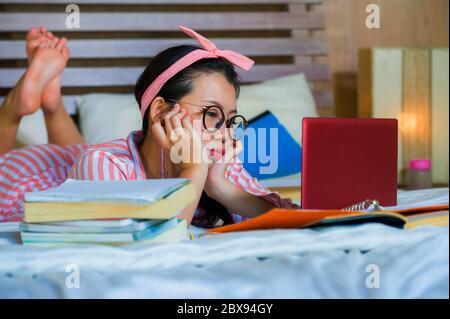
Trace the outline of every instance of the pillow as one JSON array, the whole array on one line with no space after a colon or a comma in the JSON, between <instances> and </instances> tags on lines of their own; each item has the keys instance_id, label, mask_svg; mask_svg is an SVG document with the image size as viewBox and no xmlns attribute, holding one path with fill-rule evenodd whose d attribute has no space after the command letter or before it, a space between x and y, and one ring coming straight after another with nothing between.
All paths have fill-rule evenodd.
<instances>
[{"instance_id":1,"label":"pillow","mask_svg":"<svg viewBox=\"0 0 450 319\"><path fill-rule=\"evenodd\" d=\"M237 102L238 106L238 111L249 119L253 118L267 110L271 112L293 137L297 143L301 144L301 124L303 117L317 117L315 102L307 82L303 74L296 74L267 81L261 83L243 86Z\"/></svg>"},{"instance_id":2,"label":"pillow","mask_svg":"<svg viewBox=\"0 0 450 319\"><path fill-rule=\"evenodd\" d=\"M297 143L301 144L301 122L303 117L317 117L314 100L307 82L303 74L295 74L260 83L242 86L238 102L239 111L249 119L253 118L265 111L269 110L287 130ZM137 104L133 95L129 94L89 94L77 98L76 102L80 117L80 124L83 136L88 143L101 143L115 138L127 136L131 130L141 129L141 118Z\"/></svg>"},{"instance_id":3,"label":"pillow","mask_svg":"<svg viewBox=\"0 0 450 319\"><path fill-rule=\"evenodd\" d=\"M109 141L118 138L127 137L131 131L141 129L142 122L139 109L133 95L119 94L86 94L76 98L75 102L79 113L80 127L83 136L87 144L94 144ZM44 118L43 111L39 108L35 113L23 117L20 124L17 136L17 141L21 144L28 145L49 143Z\"/></svg>"},{"instance_id":4,"label":"pillow","mask_svg":"<svg viewBox=\"0 0 450 319\"><path fill-rule=\"evenodd\" d=\"M244 114L249 120L266 110L270 110L279 121L299 144L301 143L301 121L303 117L317 117L314 101L308 85L303 74L296 74L256 84L242 86L240 96L238 100L239 112ZM87 143L99 143L121 137L126 137L130 132L141 128L141 119L137 104L132 94L88 94L77 97L76 101L82 133ZM42 110L36 112L23 118L19 127L17 140L25 145L36 144L44 144L48 142Z\"/></svg>"},{"instance_id":5,"label":"pillow","mask_svg":"<svg viewBox=\"0 0 450 319\"><path fill-rule=\"evenodd\" d=\"M135 100L134 96L129 94L88 94L77 97L75 101L79 114L81 132L84 137L87 144L95 144L104 142L119 138L126 138L131 131L142 129L142 121L138 105Z\"/></svg>"},{"instance_id":6,"label":"pillow","mask_svg":"<svg viewBox=\"0 0 450 319\"><path fill-rule=\"evenodd\" d=\"M37 111L32 114L23 117L20 123L17 135L17 140L20 144L29 145L40 144L44 144L48 143L48 139L47 132L44 120L44 117L42 109L38 109Z\"/></svg>"}]
</instances>

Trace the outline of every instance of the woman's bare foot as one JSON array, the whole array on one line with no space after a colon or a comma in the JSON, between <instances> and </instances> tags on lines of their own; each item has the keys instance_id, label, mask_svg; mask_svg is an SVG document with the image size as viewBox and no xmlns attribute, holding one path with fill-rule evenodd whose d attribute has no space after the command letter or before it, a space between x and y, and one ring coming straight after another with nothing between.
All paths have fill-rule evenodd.
<instances>
[{"instance_id":1,"label":"woman's bare foot","mask_svg":"<svg viewBox=\"0 0 450 319\"><path fill-rule=\"evenodd\" d=\"M61 98L61 84L62 72L66 65L69 58L69 50L67 46L67 39L63 37L58 40L52 39L52 46L60 52L64 59L64 66L61 71L44 89L42 96L42 107L44 112L51 113L57 109L60 104Z\"/></svg>"},{"instance_id":2,"label":"woman's bare foot","mask_svg":"<svg viewBox=\"0 0 450 319\"><path fill-rule=\"evenodd\" d=\"M60 40L56 41L48 40L42 43L35 51L32 57L30 65L23 77L19 87L20 95L20 101L18 115L23 116L34 112L42 105L44 111L52 112L59 104L61 97L60 86L49 87L49 85L54 79L60 76L66 65L68 58L68 50L65 45L65 41ZM53 89L47 92L45 109L43 98L44 94L44 90L48 90L48 87Z\"/></svg>"},{"instance_id":3,"label":"woman's bare foot","mask_svg":"<svg viewBox=\"0 0 450 319\"><path fill-rule=\"evenodd\" d=\"M48 32L46 28L41 26L42 27L34 27L29 30L26 36L26 51L27 55L28 65L31 65L31 62L34 55L36 51L42 43L43 43L50 39L50 37L54 35L53 34Z\"/></svg>"},{"instance_id":4,"label":"woman's bare foot","mask_svg":"<svg viewBox=\"0 0 450 319\"><path fill-rule=\"evenodd\" d=\"M39 47L46 43L45 47L56 49L61 52L67 62L69 55L69 51L67 47L67 38L59 38L54 35L44 27L40 27L38 28L32 28L28 33L26 38L27 40L26 50L29 63L31 65L35 54ZM51 80L42 92L41 101L42 110L46 113L52 113L57 109L60 104L61 98L61 82L62 70L53 80Z\"/></svg>"}]
</instances>

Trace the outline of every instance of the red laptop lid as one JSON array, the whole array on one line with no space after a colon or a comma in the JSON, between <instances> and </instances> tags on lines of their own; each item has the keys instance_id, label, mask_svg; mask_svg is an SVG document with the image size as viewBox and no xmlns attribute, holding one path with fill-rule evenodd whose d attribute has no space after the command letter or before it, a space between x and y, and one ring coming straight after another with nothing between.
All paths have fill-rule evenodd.
<instances>
[{"instance_id":1,"label":"red laptop lid","mask_svg":"<svg viewBox=\"0 0 450 319\"><path fill-rule=\"evenodd\" d=\"M397 152L398 124L396 119L354 119L332 118L304 118L302 130L302 174L301 197L302 208L309 209L341 209L367 199L376 199L384 206L396 205L397 197Z\"/></svg>"}]
</instances>

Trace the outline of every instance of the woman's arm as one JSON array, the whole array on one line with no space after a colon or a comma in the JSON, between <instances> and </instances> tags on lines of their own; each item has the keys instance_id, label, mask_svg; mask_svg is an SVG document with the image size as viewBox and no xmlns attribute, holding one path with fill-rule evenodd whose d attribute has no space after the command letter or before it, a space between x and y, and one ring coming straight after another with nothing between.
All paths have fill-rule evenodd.
<instances>
[{"instance_id":1,"label":"woman's arm","mask_svg":"<svg viewBox=\"0 0 450 319\"><path fill-rule=\"evenodd\" d=\"M252 218L268 211L276 206L278 201L273 202L273 198L266 197L264 195L275 194L262 188L243 168L241 163L236 162L236 157L243 150L242 141L228 141L224 143L225 154L219 160L209 167L208 175L204 189L208 196L214 199L227 208L229 212L235 212L246 217ZM233 172L227 169L231 165ZM229 180L233 178L233 182Z\"/></svg>"},{"instance_id":2,"label":"woman's arm","mask_svg":"<svg viewBox=\"0 0 450 319\"><path fill-rule=\"evenodd\" d=\"M187 161L183 158L174 165L175 172L175 176L181 178L188 178L195 187L195 200L190 203L183 209L178 217L186 219L187 225L190 225L199 201L201 197L208 174L208 163L195 162L191 150L196 149L197 145L201 145L201 140L194 130L192 124L192 119L187 115L186 111L181 109L178 102L171 111L164 115L164 127L162 126L161 119L152 124L152 131L161 146L171 152L176 143L181 148L182 152L189 152L190 157Z\"/></svg>"},{"instance_id":3,"label":"woman's arm","mask_svg":"<svg viewBox=\"0 0 450 319\"><path fill-rule=\"evenodd\" d=\"M255 217L275 207L272 203L261 197L251 194L238 186L223 178L220 183L216 183L213 187L208 187L208 195L226 207L229 211L238 212L242 215L250 218Z\"/></svg>"},{"instance_id":4,"label":"woman's arm","mask_svg":"<svg viewBox=\"0 0 450 319\"><path fill-rule=\"evenodd\" d=\"M190 225L192 220L199 201L202 194L205 183L208 173L208 165L195 165L197 166L192 166L185 169L179 174L179 178L187 178L191 180L195 187L195 191L196 195L195 200L192 202L181 211L179 218L183 218L186 219L187 225Z\"/></svg>"}]
</instances>

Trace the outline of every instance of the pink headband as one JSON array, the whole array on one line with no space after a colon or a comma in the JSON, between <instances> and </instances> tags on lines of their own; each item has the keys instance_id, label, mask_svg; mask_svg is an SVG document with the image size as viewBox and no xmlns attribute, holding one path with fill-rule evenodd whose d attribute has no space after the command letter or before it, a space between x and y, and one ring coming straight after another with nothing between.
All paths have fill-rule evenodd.
<instances>
[{"instance_id":1,"label":"pink headband","mask_svg":"<svg viewBox=\"0 0 450 319\"><path fill-rule=\"evenodd\" d=\"M230 50L219 50L214 43L196 32L195 31L183 26L178 26L182 31L198 41L203 48L192 51L182 58L180 59L157 77L146 90L142 97L140 106L142 117L144 116L145 112L150 105L152 101L163 86L168 80L180 71L197 61L206 58L215 58L222 57L224 58L233 64L247 71L250 70L254 63L254 61L245 56Z\"/></svg>"}]
</instances>

